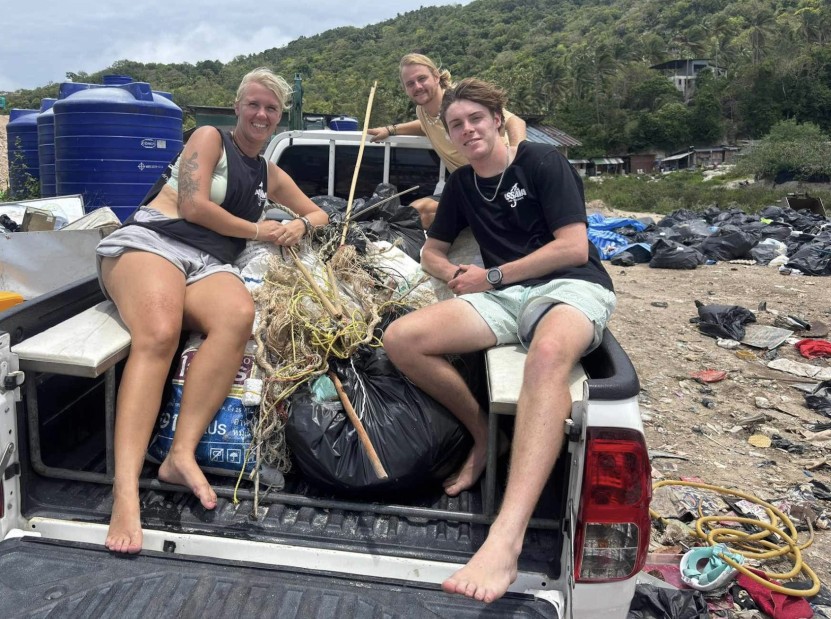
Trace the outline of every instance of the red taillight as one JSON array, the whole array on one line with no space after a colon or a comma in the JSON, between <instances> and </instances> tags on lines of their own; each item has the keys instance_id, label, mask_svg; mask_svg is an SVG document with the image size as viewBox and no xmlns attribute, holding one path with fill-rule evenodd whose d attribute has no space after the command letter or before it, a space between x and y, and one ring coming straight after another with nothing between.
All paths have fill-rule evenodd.
<instances>
[{"instance_id":1,"label":"red taillight","mask_svg":"<svg viewBox=\"0 0 831 619\"><path fill-rule=\"evenodd\" d=\"M650 533L649 505L651 498L651 472L646 445L642 433L628 429L591 429L587 430L586 461L575 542L576 564L576 580L582 582L604 582L627 579L639 571L645 563Z\"/></svg>"}]
</instances>

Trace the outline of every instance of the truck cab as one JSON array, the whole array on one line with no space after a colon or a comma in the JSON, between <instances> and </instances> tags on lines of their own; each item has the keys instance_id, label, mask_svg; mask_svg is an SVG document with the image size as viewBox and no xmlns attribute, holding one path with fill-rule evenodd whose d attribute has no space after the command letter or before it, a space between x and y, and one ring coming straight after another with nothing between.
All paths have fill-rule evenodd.
<instances>
[{"instance_id":1,"label":"truck cab","mask_svg":"<svg viewBox=\"0 0 831 619\"><path fill-rule=\"evenodd\" d=\"M317 487L298 473L288 473L285 488L275 491L220 477L209 477L220 499L217 509L207 512L187 490L159 483L149 462L140 481L145 548L135 557L114 556L103 548L111 506L113 410L120 374L129 346L93 277L86 277L0 313L0 532L5 540L0 545L0 612L3 616L185 614L297 617L390 617L481 616L483 603L442 593L439 585L478 550L499 506L508 462L493 455L479 485L451 499L439 486L412 492L366 497L343 495ZM487 610L496 616L539 617L626 617L649 538L649 465L638 406L639 383L633 365L609 331L600 347L586 357L573 374L573 407L565 445L527 533L515 584ZM276 135L264 155L290 173L307 195L348 195L360 140L360 132L294 131ZM440 161L425 138L402 136L381 144L366 144L355 196L368 196L379 182L395 183L400 191L419 184L415 197L432 195L445 173ZM524 356L520 347L497 347L483 354L482 381L494 432L512 427Z\"/></svg>"}]
</instances>

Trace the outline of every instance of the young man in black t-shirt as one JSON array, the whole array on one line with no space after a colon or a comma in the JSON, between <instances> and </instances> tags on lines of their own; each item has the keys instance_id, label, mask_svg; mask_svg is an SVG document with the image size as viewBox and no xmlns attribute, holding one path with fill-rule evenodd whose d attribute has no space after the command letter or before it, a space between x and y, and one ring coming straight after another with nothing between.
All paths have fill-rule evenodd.
<instances>
[{"instance_id":1,"label":"young man in black t-shirt","mask_svg":"<svg viewBox=\"0 0 831 619\"><path fill-rule=\"evenodd\" d=\"M598 345L615 302L612 283L588 237L582 183L568 163L553 147L525 142L510 148L498 139L505 102L504 93L488 83L468 78L445 92L440 114L453 144L471 162L450 175L422 253L422 268L445 282L458 297L416 311L390 324L383 341L389 357L413 382L453 412L472 434L475 444L460 470L445 481L445 491L452 497L474 485L484 470L487 450L487 417L461 376L450 365L444 355L486 349L497 344L522 342L528 348L517 412L509 476L503 504L485 542L469 563L444 582L443 589L490 603L503 595L517 576L517 563L528 522L562 448L565 422L571 410L568 376L580 357ZM468 225L479 243L485 267L451 263L447 256L452 240Z\"/></svg>"}]
</instances>

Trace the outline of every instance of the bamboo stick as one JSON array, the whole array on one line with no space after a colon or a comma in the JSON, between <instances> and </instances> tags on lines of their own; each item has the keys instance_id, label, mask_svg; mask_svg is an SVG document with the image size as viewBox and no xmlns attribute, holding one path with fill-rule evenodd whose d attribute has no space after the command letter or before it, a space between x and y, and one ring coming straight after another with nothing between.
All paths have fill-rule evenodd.
<instances>
[{"instance_id":1,"label":"bamboo stick","mask_svg":"<svg viewBox=\"0 0 831 619\"><path fill-rule=\"evenodd\" d=\"M343 312L340 302L340 296L338 288L338 283L330 262L326 262L326 268L328 279L332 292L334 305L336 312L341 316Z\"/></svg>"},{"instance_id":2,"label":"bamboo stick","mask_svg":"<svg viewBox=\"0 0 831 619\"><path fill-rule=\"evenodd\" d=\"M288 250L295 264L320 300L324 308L331 316L334 320L340 320L341 314L335 307L320 288L313 276L299 258L293 248L289 247Z\"/></svg>"},{"instance_id":3,"label":"bamboo stick","mask_svg":"<svg viewBox=\"0 0 831 619\"><path fill-rule=\"evenodd\" d=\"M370 118L372 105L377 85L377 81L375 81L370 91L360 143L357 159L349 194L346 212L344 220L345 220L340 245L342 247L345 243L350 216L354 198L354 194L356 186L363 155Z\"/></svg>"},{"instance_id":4,"label":"bamboo stick","mask_svg":"<svg viewBox=\"0 0 831 619\"><path fill-rule=\"evenodd\" d=\"M359 438L369 457L375 473L379 479L387 479L388 475L385 470L380 460L362 423L355 412L349 399L343 388L342 384L337 376L333 371L327 372L334 385L348 418L350 419L357 431Z\"/></svg>"}]
</instances>

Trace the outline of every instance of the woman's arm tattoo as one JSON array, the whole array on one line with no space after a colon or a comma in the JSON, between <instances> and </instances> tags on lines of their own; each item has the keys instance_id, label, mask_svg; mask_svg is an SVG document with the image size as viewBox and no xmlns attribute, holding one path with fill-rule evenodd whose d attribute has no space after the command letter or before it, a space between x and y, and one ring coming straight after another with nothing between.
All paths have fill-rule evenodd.
<instances>
[{"instance_id":1,"label":"woman's arm tattoo","mask_svg":"<svg viewBox=\"0 0 831 619\"><path fill-rule=\"evenodd\" d=\"M197 180L193 177L199 166L197 162L197 154L195 151L187 160L183 159L180 163L179 169L178 190L178 198L180 209L183 204L192 203L196 194L198 187Z\"/></svg>"}]
</instances>

